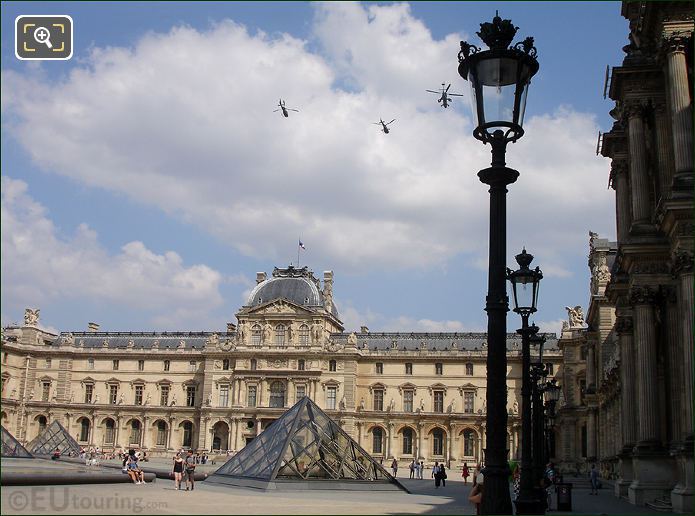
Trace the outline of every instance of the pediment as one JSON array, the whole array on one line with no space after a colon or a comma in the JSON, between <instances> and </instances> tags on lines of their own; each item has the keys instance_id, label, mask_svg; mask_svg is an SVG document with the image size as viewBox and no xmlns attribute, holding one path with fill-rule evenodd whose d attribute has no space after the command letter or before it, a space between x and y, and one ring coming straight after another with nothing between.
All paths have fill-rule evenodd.
<instances>
[{"instance_id":1,"label":"pediment","mask_svg":"<svg viewBox=\"0 0 695 516\"><path fill-rule=\"evenodd\" d=\"M244 313L247 315L267 315L290 314L299 314L314 315L315 312L293 302L283 298L284 299L277 299L258 305L248 308Z\"/></svg>"}]
</instances>

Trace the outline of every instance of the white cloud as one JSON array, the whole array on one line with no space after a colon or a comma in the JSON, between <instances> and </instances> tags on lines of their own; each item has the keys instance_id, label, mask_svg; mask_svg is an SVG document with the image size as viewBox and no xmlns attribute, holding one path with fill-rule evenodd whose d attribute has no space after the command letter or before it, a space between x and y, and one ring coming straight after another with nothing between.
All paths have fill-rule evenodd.
<instances>
[{"instance_id":1,"label":"white cloud","mask_svg":"<svg viewBox=\"0 0 695 516\"><path fill-rule=\"evenodd\" d=\"M118 192L209 232L244 254L278 262L295 244L299 233L311 251L306 258L338 269L425 268L441 264L457 254L468 253L474 263L487 253L488 194L475 173L489 164L489 148L472 139L470 121L459 110L442 110L424 90L448 80L464 88L455 71L459 34L436 41L423 23L413 18L406 4L365 6L337 2L317 5L314 29L322 53L312 53L304 42L288 35L248 34L244 28L227 20L204 32L180 26L165 34L148 33L132 48L95 48L83 66L76 67L65 80L50 82L44 76L3 72L3 108L9 130L42 168L86 185ZM549 274L568 275L567 259L584 252L587 227L604 234L612 233L610 195L604 188L608 165L592 155L597 125L590 116L565 108L528 120L526 137L508 150L508 162L523 173L517 184L509 186L509 247L514 251L523 244L542 257ZM272 111L279 97L301 110L286 120ZM137 244L123 251L124 259L147 263L152 258ZM380 117L398 119L388 136L371 123ZM168 266L183 267L172 256L158 257ZM202 270L185 273L189 281L201 281ZM85 228L79 238L89 247L93 239Z\"/></svg>"},{"instance_id":2,"label":"white cloud","mask_svg":"<svg viewBox=\"0 0 695 516\"><path fill-rule=\"evenodd\" d=\"M125 306L149 313L153 326L168 328L211 323L210 312L222 304L219 288L224 279L220 273L205 265L185 266L179 254L169 251L160 255L151 251L141 242L135 241L125 244L118 254L109 254L98 242L97 234L86 225L82 223L71 238L63 239L43 207L28 194L26 182L2 176L1 226L2 240L1 248L3 309L20 315L24 307L40 307L46 303L67 302L79 298L109 303L113 306ZM9 319L3 311L3 321ZM229 280L239 282L238 277Z\"/></svg>"}]
</instances>

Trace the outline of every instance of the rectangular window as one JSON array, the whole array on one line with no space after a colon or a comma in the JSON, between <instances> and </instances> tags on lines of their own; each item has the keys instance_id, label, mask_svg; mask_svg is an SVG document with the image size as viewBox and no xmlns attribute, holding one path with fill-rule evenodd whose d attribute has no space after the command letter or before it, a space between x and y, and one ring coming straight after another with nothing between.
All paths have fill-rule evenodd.
<instances>
[{"instance_id":1,"label":"rectangular window","mask_svg":"<svg viewBox=\"0 0 695 516\"><path fill-rule=\"evenodd\" d=\"M247 387L247 406L250 407L256 407L257 391L257 387L254 385L252 385Z\"/></svg>"},{"instance_id":2,"label":"rectangular window","mask_svg":"<svg viewBox=\"0 0 695 516\"><path fill-rule=\"evenodd\" d=\"M109 403L114 405L117 404L118 398L118 386L116 385L109 385Z\"/></svg>"},{"instance_id":3,"label":"rectangular window","mask_svg":"<svg viewBox=\"0 0 695 516\"><path fill-rule=\"evenodd\" d=\"M43 382L42 387L42 401L49 401L50 395L50 382Z\"/></svg>"},{"instance_id":4,"label":"rectangular window","mask_svg":"<svg viewBox=\"0 0 695 516\"><path fill-rule=\"evenodd\" d=\"M298 401L302 398L306 396L306 386L304 385L296 385L295 401Z\"/></svg>"},{"instance_id":5,"label":"rectangular window","mask_svg":"<svg viewBox=\"0 0 695 516\"><path fill-rule=\"evenodd\" d=\"M471 376L473 376L474 372L473 365L472 363L467 363L465 366L466 371L466 375Z\"/></svg>"},{"instance_id":6,"label":"rectangular window","mask_svg":"<svg viewBox=\"0 0 695 516\"><path fill-rule=\"evenodd\" d=\"M337 387L327 387L326 406L327 410L336 410L336 403Z\"/></svg>"},{"instance_id":7,"label":"rectangular window","mask_svg":"<svg viewBox=\"0 0 695 516\"><path fill-rule=\"evenodd\" d=\"M228 406L229 398L229 385L220 385L219 404L220 407L226 407Z\"/></svg>"},{"instance_id":8,"label":"rectangular window","mask_svg":"<svg viewBox=\"0 0 695 516\"><path fill-rule=\"evenodd\" d=\"M119 360L115 359L112 362L112 368L114 371L119 370Z\"/></svg>"},{"instance_id":9,"label":"rectangular window","mask_svg":"<svg viewBox=\"0 0 695 516\"><path fill-rule=\"evenodd\" d=\"M377 362L376 365L376 374L383 374L383 363L379 362Z\"/></svg>"},{"instance_id":10,"label":"rectangular window","mask_svg":"<svg viewBox=\"0 0 695 516\"><path fill-rule=\"evenodd\" d=\"M163 406L168 406L169 402L169 395L170 387L167 385L161 385L160 388L160 405Z\"/></svg>"},{"instance_id":11,"label":"rectangular window","mask_svg":"<svg viewBox=\"0 0 695 516\"><path fill-rule=\"evenodd\" d=\"M135 397L134 404L137 405L142 405L143 403L143 396L144 386L140 385L136 385L135 388Z\"/></svg>"},{"instance_id":12,"label":"rectangular window","mask_svg":"<svg viewBox=\"0 0 695 516\"><path fill-rule=\"evenodd\" d=\"M303 359L299 359L298 362L298 370L303 371L305 370L305 360Z\"/></svg>"},{"instance_id":13,"label":"rectangular window","mask_svg":"<svg viewBox=\"0 0 695 516\"><path fill-rule=\"evenodd\" d=\"M196 370L196 362L194 361L190 361L189 364L189 372L195 372Z\"/></svg>"},{"instance_id":14,"label":"rectangular window","mask_svg":"<svg viewBox=\"0 0 695 516\"><path fill-rule=\"evenodd\" d=\"M168 360L164 360L163 365L163 370L166 372L170 370L170 361Z\"/></svg>"},{"instance_id":15,"label":"rectangular window","mask_svg":"<svg viewBox=\"0 0 695 516\"><path fill-rule=\"evenodd\" d=\"M464 391L464 413L470 414L474 413L474 401L475 393L471 391Z\"/></svg>"},{"instance_id":16,"label":"rectangular window","mask_svg":"<svg viewBox=\"0 0 695 516\"><path fill-rule=\"evenodd\" d=\"M443 375L443 364L441 363L435 363L435 374L438 375Z\"/></svg>"},{"instance_id":17,"label":"rectangular window","mask_svg":"<svg viewBox=\"0 0 695 516\"><path fill-rule=\"evenodd\" d=\"M444 392L442 391L434 391L433 395L434 403L434 410L432 411L439 413L443 413L444 403Z\"/></svg>"},{"instance_id":18,"label":"rectangular window","mask_svg":"<svg viewBox=\"0 0 695 516\"><path fill-rule=\"evenodd\" d=\"M186 403L188 407L194 407L195 405L196 391L196 387L194 386L189 385L186 389L187 396L186 397Z\"/></svg>"},{"instance_id":19,"label":"rectangular window","mask_svg":"<svg viewBox=\"0 0 695 516\"><path fill-rule=\"evenodd\" d=\"M229 359L223 359L222 364L222 369L225 370L229 370L230 368L230 363Z\"/></svg>"},{"instance_id":20,"label":"rectangular window","mask_svg":"<svg viewBox=\"0 0 695 516\"><path fill-rule=\"evenodd\" d=\"M91 384L86 384L85 387L85 397L84 402L87 403L92 403L93 391L94 386Z\"/></svg>"},{"instance_id":21,"label":"rectangular window","mask_svg":"<svg viewBox=\"0 0 695 516\"><path fill-rule=\"evenodd\" d=\"M585 404L586 384L586 380L584 379L580 379L579 382L580 406Z\"/></svg>"},{"instance_id":22,"label":"rectangular window","mask_svg":"<svg viewBox=\"0 0 695 516\"><path fill-rule=\"evenodd\" d=\"M145 364L144 360L138 360L138 371L144 371L144 366Z\"/></svg>"},{"instance_id":23,"label":"rectangular window","mask_svg":"<svg viewBox=\"0 0 695 516\"><path fill-rule=\"evenodd\" d=\"M89 370L93 370L95 366L95 362L94 358L88 358L87 363L87 367Z\"/></svg>"},{"instance_id":24,"label":"rectangular window","mask_svg":"<svg viewBox=\"0 0 695 516\"><path fill-rule=\"evenodd\" d=\"M51 358L47 358L45 361L45 366L48 370L49 369L52 367L52 360Z\"/></svg>"},{"instance_id":25,"label":"rectangular window","mask_svg":"<svg viewBox=\"0 0 695 516\"><path fill-rule=\"evenodd\" d=\"M383 405L384 391L380 389L376 389L378 390L374 390L373 401L373 410L378 411L383 411Z\"/></svg>"},{"instance_id":26,"label":"rectangular window","mask_svg":"<svg viewBox=\"0 0 695 516\"><path fill-rule=\"evenodd\" d=\"M157 428L157 436L156 445L159 446L165 446L166 444L166 425L162 422L160 421Z\"/></svg>"},{"instance_id":27,"label":"rectangular window","mask_svg":"<svg viewBox=\"0 0 695 516\"><path fill-rule=\"evenodd\" d=\"M412 375L413 373L412 363L406 363L405 366L405 374L408 375Z\"/></svg>"},{"instance_id":28,"label":"rectangular window","mask_svg":"<svg viewBox=\"0 0 695 516\"><path fill-rule=\"evenodd\" d=\"M404 412L413 412L413 404L414 392L411 390L405 390L403 393L403 408Z\"/></svg>"},{"instance_id":29,"label":"rectangular window","mask_svg":"<svg viewBox=\"0 0 695 516\"><path fill-rule=\"evenodd\" d=\"M546 363L546 367L548 375L553 375L554 373L554 368L552 363Z\"/></svg>"}]
</instances>

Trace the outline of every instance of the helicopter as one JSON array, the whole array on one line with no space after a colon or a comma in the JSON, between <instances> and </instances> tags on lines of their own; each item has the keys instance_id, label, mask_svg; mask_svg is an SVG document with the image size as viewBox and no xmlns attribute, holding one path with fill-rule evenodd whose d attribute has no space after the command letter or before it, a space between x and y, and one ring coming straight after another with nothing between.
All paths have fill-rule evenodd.
<instances>
[{"instance_id":1,"label":"helicopter","mask_svg":"<svg viewBox=\"0 0 695 516\"><path fill-rule=\"evenodd\" d=\"M463 96L462 94L448 93L451 84L445 87L445 83L442 83L441 87L441 91L425 90L428 92L437 94L442 96L438 99L438 103L441 103L443 108L447 108L452 100L454 100L449 97L458 96Z\"/></svg>"},{"instance_id":2,"label":"helicopter","mask_svg":"<svg viewBox=\"0 0 695 516\"><path fill-rule=\"evenodd\" d=\"M380 125L382 126L382 130L386 135L390 132L387 126L394 122L396 119L391 120L390 122L386 123L380 118L380 122L372 123L375 125Z\"/></svg>"},{"instance_id":3,"label":"helicopter","mask_svg":"<svg viewBox=\"0 0 695 516\"><path fill-rule=\"evenodd\" d=\"M289 117L289 115L288 111L300 112L297 109L287 108L284 101L281 98L279 101L278 107L279 105L278 109L274 110L273 112L281 111L283 116L285 117Z\"/></svg>"}]
</instances>

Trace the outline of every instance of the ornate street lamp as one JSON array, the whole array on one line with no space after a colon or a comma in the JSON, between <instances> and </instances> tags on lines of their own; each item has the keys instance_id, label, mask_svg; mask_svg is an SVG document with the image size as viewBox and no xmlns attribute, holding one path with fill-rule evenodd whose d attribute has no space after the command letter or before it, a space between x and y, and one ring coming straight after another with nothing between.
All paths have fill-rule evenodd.
<instances>
[{"instance_id":1,"label":"ornate street lamp","mask_svg":"<svg viewBox=\"0 0 695 516\"><path fill-rule=\"evenodd\" d=\"M530 346L538 346L538 351L535 361L531 363L532 409L532 431L533 453L533 485L538 491L538 497L545 506L545 498L542 484L547 457L545 442L545 408L543 404L543 398L545 387L545 377L547 377L548 372L543 361L543 348L546 341L546 337L542 335L536 334L530 337Z\"/></svg>"},{"instance_id":2,"label":"ornate street lamp","mask_svg":"<svg viewBox=\"0 0 695 516\"><path fill-rule=\"evenodd\" d=\"M533 387L530 354L531 339L535 337L539 330L536 325L528 326L529 316L537 310L537 303L539 283L543 276L539 268L532 269L528 268L534 257L524 250L515 257L520 267L515 272L507 268L507 276L512 285L514 304L514 311L522 317L522 328L516 331L522 335L522 388L521 392L522 402L521 410L522 418L522 447L520 488L518 496L515 501L517 514L544 514L543 500L534 484L534 471L533 460L538 451L537 442L532 432L534 427L532 408L532 397L536 391ZM535 404L534 408L536 412L539 405Z\"/></svg>"},{"instance_id":3,"label":"ornate street lamp","mask_svg":"<svg viewBox=\"0 0 695 516\"><path fill-rule=\"evenodd\" d=\"M502 20L497 14L491 23L482 23L478 35L490 50L482 50L476 46L462 41L458 58L460 75L470 83L476 126L472 135L485 144L490 143L492 148L492 166L477 173L481 181L490 186L489 271L486 309L488 316L487 392L487 446L485 450L485 494L482 505L482 514L511 514L512 508L508 482L509 473L507 441L506 342L506 314L508 307L505 285L506 235L506 201L507 185L515 182L520 173L505 166L506 143L517 140L525 133L522 128L529 82L538 69L533 38L527 38L522 42L510 47L517 30L509 20Z\"/></svg>"}]
</instances>

